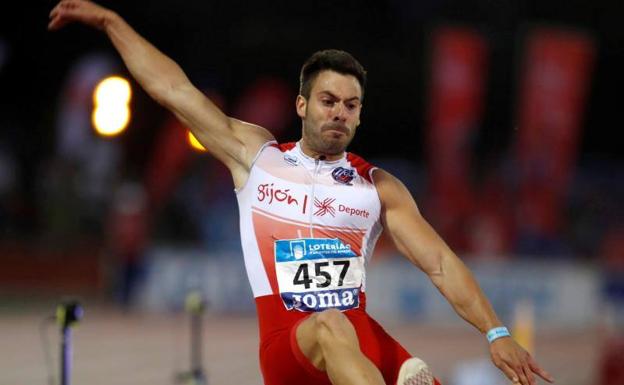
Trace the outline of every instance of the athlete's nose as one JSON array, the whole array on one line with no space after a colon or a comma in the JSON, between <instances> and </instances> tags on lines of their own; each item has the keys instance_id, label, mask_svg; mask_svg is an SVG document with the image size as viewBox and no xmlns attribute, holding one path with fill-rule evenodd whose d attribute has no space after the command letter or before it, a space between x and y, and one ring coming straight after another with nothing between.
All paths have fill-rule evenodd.
<instances>
[{"instance_id":1,"label":"athlete's nose","mask_svg":"<svg viewBox=\"0 0 624 385\"><path fill-rule=\"evenodd\" d=\"M339 121L346 122L347 117L346 108L344 104L342 103L335 103L334 110L334 116L333 120L335 121Z\"/></svg>"}]
</instances>

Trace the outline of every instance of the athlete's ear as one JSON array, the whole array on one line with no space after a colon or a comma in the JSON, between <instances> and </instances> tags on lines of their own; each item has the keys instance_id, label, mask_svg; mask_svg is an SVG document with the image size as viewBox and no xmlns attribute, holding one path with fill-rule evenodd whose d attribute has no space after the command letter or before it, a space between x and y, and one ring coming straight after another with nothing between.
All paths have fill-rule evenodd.
<instances>
[{"instance_id":1,"label":"athlete's ear","mask_svg":"<svg viewBox=\"0 0 624 385\"><path fill-rule=\"evenodd\" d=\"M356 124L356 128L357 126L358 128L361 123L359 116L361 116L361 113L363 108L363 104L360 105L360 110L358 115L358 119Z\"/></svg>"},{"instance_id":2,"label":"athlete's ear","mask_svg":"<svg viewBox=\"0 0 624 385\"><path fill-rule=\"evenodd\" d=\"M296 105L297 115L301 118L305 118L306 114L307 101L305 97L301 95L298 95L296 99Z\"/></svg>"}]
</instances>

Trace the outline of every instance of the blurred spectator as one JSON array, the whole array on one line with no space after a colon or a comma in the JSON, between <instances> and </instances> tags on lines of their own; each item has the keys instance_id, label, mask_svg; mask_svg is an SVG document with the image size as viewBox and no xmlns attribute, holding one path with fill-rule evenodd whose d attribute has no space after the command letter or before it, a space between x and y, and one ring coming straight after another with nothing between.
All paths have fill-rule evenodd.
<instances>
[{"instance_id":1,"label":"blurred spectator","mask_svg":"<svg viewBox=\"0 0 624 385\"><path fill-rule=\"evenodd\" d=\"M118 62L109 53L101 52L92 52L79 57L73 64L65 80L62 91L59 97L55 124L56 128L56 154L65 162L72 162L75 166L75 184L76 193L86 202L81 213L83 220L87 220L93 223L98 223L108 200L109 187L117 177L122 154L118 141L107 140L97 136L92 128L91 115L93 108L93 93L97 84L106 77L118 72Z\"/></svg>"},{"instance_id":2,"label":"blurred spectator","mask_svg":"<svg viewBox=\"0 0 624 385\"><path fill-rule=\"evenodd\" d=\"M624 326L624 226L620 225L607 231L600 247L600 254L604 271L604 292L606 299L615 312L615 320L617 325Z\"/></svg>"},{"instance_id":3,"label":"blurred spectator","mask_svg":"<svg viewBox=\"0 0 624 385\"><path fill-rule=\"evenodd\" d=\"M115 286L115 295L124 309L128 310L132 304L134 292L144 273L144 257L148 240L148 216L145 192L143 186L137 182L125 181L117 189L114 194L108 225L108 241L109 249L113 256L117 270Z\"/></svg>"}]
</instances>

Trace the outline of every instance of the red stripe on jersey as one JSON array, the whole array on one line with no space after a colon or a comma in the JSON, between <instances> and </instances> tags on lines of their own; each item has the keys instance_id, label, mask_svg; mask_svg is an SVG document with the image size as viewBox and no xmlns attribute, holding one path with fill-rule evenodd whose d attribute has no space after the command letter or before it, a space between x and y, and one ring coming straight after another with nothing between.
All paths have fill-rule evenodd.
<instances>
[{"instance_id":1,"label":"red stripe on jersey","mask_svg":"<svg viewBox=\"0 0 624 385\"><path fill-rule=\"evenodd\" d=\"M280 151L285 152L292 149L296 146L296 142L291 142L287 143L274 143L270 145L272 146L279 149Z\"/></svg>"},{"instance_id":2,"label":"red stripe on jersey","mask_svg":"<svg viewBox=\"0 0 624 385\"><path fill-rule=\"evenodd\" d=\"M355 168L360 176L364 178L371 183L373 183L372 179L370 176L370 170L376 166L371 164L366 161L361 157L355 154L351 153L347 153L347 159L351 166Z\"/></svg>"},{"instance_id":3,"label":"red stripe on jersey","mask_svg":"<svg viewBox=\"0 0 624 385\"><path fill-rule=\"evenodd\" d=\"M360 176L364 178L371 183L373 183L372 179L370 176L370 169L376 167L369 163L361 157L355 154L348 152L347 155L347 160L357 171ZM296 142L290 142L286 143L274 143L270 145L277 148L282 152L288 151L292 149L296 146Z\"/></svg>"}]
</instances>

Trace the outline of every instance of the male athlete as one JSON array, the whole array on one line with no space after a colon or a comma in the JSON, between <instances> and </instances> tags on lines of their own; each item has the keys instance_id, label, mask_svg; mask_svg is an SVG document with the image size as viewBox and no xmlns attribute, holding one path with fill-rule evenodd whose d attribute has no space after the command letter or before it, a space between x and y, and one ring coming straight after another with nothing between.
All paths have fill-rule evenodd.
<instances>
[{"instance_id":1,"label":"male athlete","mask_svg":"<svg viewBox=\"0 0 624 385\"><path fill-rule=\"evenodd\" d=\"M140 36L116 13L84 0L63 0L51 11L49 29L55 30L70 22L80 22L105 32L135 78L151 97L174 113L212 154L230 169L239 202L242 245L248 277L256 300L260 330L260 357L262 374L266 385L302 385L323 384L346 385L429 385L437 383L422 360L412 357L365 312L365 264L382 229L386 229L402 253L427 274L458 314L487 336L493 361L514 384L535 385L535 374L552 383L552 378L510 337L469 271L422 217L410 193L398 179L345 150L352 139L360 120L366 75L361 65L348 53L336 50L318 51L303 65L295 110L302 120L302 138L297 143L277 144L270 132L261 127L226 116L192 84L178 65Z\"/></svg>"}]
</instances>

